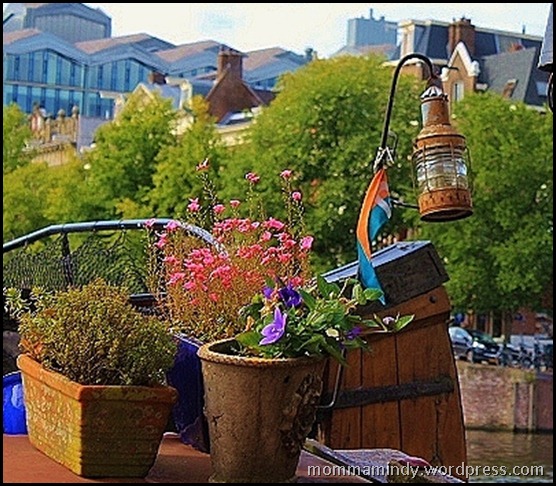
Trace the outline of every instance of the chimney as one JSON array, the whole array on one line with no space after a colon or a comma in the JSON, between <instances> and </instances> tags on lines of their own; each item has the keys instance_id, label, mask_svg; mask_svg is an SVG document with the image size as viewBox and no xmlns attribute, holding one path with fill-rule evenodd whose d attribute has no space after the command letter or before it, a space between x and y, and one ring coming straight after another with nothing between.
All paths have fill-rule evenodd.
<instances>
[{"instance_id":1,"label":"chimney","mask_svg":"<svg viewBox=\"0 0 556 486\"><path fill-rule=\"evenodd\" d=\"M238 79L243 80L243 54L233 49L222 47L220 50L218 57L218 64L217 79L220 79L228 72Z\"/></svg>"},{"instance_id":2,"label":"chimney","mask_svg":"<svg viewBox=\"0 0 556 486\"><path fill-rule=\"evenodd\" d=\"M451 56L457 46L461 41L465 44L471 56L475 56L475 27L469 19L464 18L453 22L449 27L449 55Z\"/></svg>"}]
</instances>

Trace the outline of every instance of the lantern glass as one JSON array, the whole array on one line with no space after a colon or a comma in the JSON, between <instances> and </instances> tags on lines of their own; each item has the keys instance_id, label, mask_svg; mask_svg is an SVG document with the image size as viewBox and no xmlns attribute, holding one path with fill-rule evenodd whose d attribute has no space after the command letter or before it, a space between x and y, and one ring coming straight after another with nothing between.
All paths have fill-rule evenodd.
<instances>
[{"instance_id":1,"label":"lantern glass","mask_svg":"<svg viewBox=\"0 0 556 486\"><path fill-rule=\"evenodd\" d=\"M465 160L465 151L463 147L450 146L446 146L426 147L414 154L414 163L416 168L418 189L420 193L449 188L469 189L468 174L467 166Z\"/></svg>"}]
</instances>

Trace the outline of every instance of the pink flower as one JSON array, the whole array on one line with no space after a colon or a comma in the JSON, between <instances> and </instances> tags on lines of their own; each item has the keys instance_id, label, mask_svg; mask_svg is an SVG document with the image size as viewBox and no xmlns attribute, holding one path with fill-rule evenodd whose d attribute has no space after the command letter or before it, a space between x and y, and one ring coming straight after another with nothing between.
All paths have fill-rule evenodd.
<instances>
[{"instance_id":1,"label":"pink flower","mask_svg":"<svg viewBox=\"0 0 556 486\"><path fill-rule=\"evenodd\" d=\"M311 250L312 247L314 242L314 238L311 236L307 236L302 239L300 245L302 250L307 251Z\"/></svg>"},{"instance_id":2,"label":"pink flower","mask_svg":"<svg viewBox=\"0 0 556 486\"><path fill-rule=\"evenodd\" d=\"M292 193L292 199L297 202L303 201L302 200L302 193L298 191Z\"/></svg>"},{"instance_id":3,"label":"pink flower","mask_svg":"<svg viewBox=\"0 0 556 486\"><path fill-rule=\"evenodd\" d=\"M284 170L280 175L280 177L286 180L290 179L292 176L293 172L290 170Z\"/></svg>"},{"instance_id":4,"label":"pink flower","mask_svg":"<svg viewBox=\"0 0 556 486\"><path fill-rule=\"evenodd\" d=\"M207 171L210 167L209 159L205 159L203 162L196 167L196 170L200 172Z\"/></svg>"},{"instance_id":5,"label":"pink flower","mask_svg":"<svg viewBox=\"0 0 556 486\"><path fill-rule=\"evenodd\" d=\"M181 224L177 221L173 220L168 223L165 228L167 232L171 233L181 228Z\"/></svg>"},{"instance_id":6,"label":"pink flower","mask_svg":"<svg viewBox=\"0 0 556 486\"><path fill-rule=\"evenodd\" d=\"M238 200L231 200L230 202L230 206L234 209L238 208L241 204L242 203Z\"/></svg>"},{"instance_id":7,"label":"pink flower","mask_svg":"<svg viewBox=\"0 0 556 486\"><path fill-rule=\"evenodd\" d=\"M199 199L197 198L193 199L190 199L190 203L187 207L188 211L193 212L191 213L199 212L201 208L200 204L199 203Z\"/></svg>"},{"instance_id":8,"label":"pink flower","mask_svg":"<svg viewBox=\"0 0 556 486\"><path fill-rule=\"evenodd\" d=\"M269 220L265 222L264 226L268 229L273 229L277 231L282 231L285 227L286 225L280 221L275 219L275 218L270 217Z\"/></svg>"},{"instance_id":9,"label":"pink flower","mask_svg":"<svg viewBox=\"0 0 556 486\"><path fill-rule=\"evenodd\" d=\"M167 263L169 266L174 267L178 266L180 263L180 262L178 258L174 256L169 256L164 258L164 263Z\"/></svg>"},{"instance_id":10,"label":"pink flower","mask_svg":"<svg viewBox=\"0 0 556 486\"><path fill-rule=\"evenodd\" d=\"M213 209L215 214L220 215L226 211L226 207L224 205L220 204L216 205L215 205Z\"/></svg>"},{"instance_id":11,"label":"pink flower","mask_svg":"<svg viewBox=\"0 0 556 486\"><path fill-rule=\"evenodd\" d=\"M260 177L254 173L247 173L245 177L248 182L254 185L258 184L260 181Z\"/></svg>"},{"instance_id":12,"label":"pink flower","mask_svg":"<svg viewBox=\"0 0 556 486\"><path fill-rule=\"evenodd\" d=\"M181 272L177 272L173 274L170 277L168 284L169 286L175 285L182 281L186 279L186 274Z\"/></svg>"},{"instance_id":13,"label":"pink flower","mask_svg":"<svg viewBox=\"0 0 556 486\"><path fill-rule=\"evenodd\" d=\"M152 229L156 223L157 220L154 218L152 218L148 220L144 223L145 228L150 229Z\"/></svg>"},{"instance_id":14,"label":"pink flower","mask_svg":"<svg viewBox=\"0 0 556 486\"><path fill-rule=\"evenodd\" d=\"M164 233L160 235L159 239L156 243L155 246L159 249L163 249L168 243L168 235L165 233Z\"/></svg>"}]
</instances>

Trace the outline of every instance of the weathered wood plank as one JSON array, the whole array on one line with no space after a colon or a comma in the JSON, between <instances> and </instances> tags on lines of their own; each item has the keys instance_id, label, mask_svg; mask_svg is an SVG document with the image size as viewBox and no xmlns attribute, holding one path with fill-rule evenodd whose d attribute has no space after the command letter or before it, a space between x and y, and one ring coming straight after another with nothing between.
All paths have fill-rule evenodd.
<instances>
[{"instance_id":1,"label":"weathered wood plank","mask_svg":"<svg viewBox=\"0 0 556 486\"><path fill-rule=\"evenodd\" d=\"M400 449L401 445L400 426L400 412L399 403L380 403L362 407L362 437L360 448L385 448ZM396 357L397 353L395 339L391 336L371 336L368 340L372 351L363 355L363 387L371 387L398 384L397 362Z\"/></svg>"},{"instance_id":2,"label":"weathered wood plank","mask_svg":"<svg viewBox=\"0 0 556 486\"><path fill-rule=\"evenodd\" d=\"M359 448L361 443L362 429L362 416L360 408L351 408L353 409L337 410L333 411L333 417L327 431L327 441L330 445L330 447L342 449L350 449ZM351 389L362 387L362 351L355 351L347 354L348 365L343 371L342 388Z\"/></svg>"}]
</instances>

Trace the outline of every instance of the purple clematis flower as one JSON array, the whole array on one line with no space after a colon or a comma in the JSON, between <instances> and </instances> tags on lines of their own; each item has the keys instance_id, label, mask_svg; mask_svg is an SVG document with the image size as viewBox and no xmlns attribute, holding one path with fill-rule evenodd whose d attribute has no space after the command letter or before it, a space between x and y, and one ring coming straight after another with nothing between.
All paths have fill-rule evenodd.
<instances>
[{"instance_id":1,"label":"purple clematis flower","mask_svg":"<svg viewBox=\"0 0 556 486\"><path fill-rule=\"evenodd\" d=\"M264 328L262 332L263 338L258 345L265 346L274 344L278 342L284 335L286 330L287 314L283 314L279 308L276 308L274 314L274 322Z\"/></svg>"},{"instance_id":2,"label":"purple clematis flower","mask_svg":"<svg viewBox=\"0 0 556 486\"><path fill-rule=\"evenodd\" d=\"M295 308L299 306L302 302L302 298L300 294L295 290L291 284L283 288L279 291L279 295L281 299L284 303L287 308Z\"/></svg>"}]
</instances>

